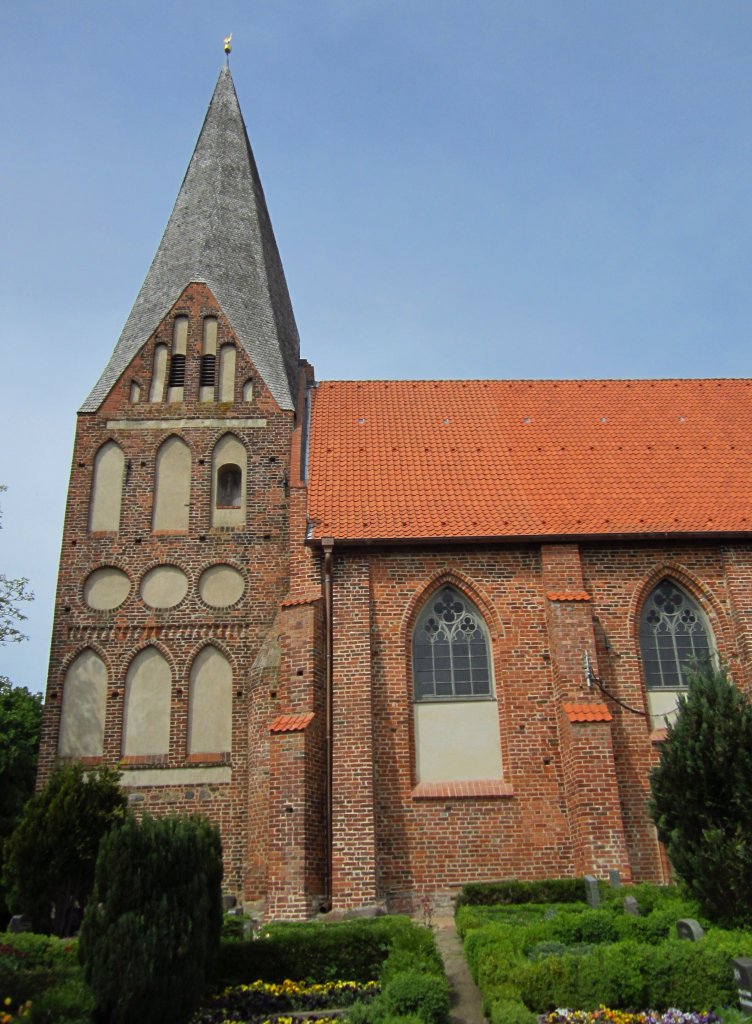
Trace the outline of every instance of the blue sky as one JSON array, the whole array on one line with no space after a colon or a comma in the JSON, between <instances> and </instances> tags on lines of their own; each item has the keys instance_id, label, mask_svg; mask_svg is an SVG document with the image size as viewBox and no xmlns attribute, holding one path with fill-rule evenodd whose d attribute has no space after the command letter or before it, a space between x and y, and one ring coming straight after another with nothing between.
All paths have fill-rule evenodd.
<instances>
[{"instance_id":1,"label":"blue sky","mask_svg":"<svg viewBox=\"0 0 752 1024\"><path fill-rule=\"evenodd\" d=\"M740 2L561 0L319 0L118 2L27 0L1 10L0 115L3 124L0 276L2 349L0 480L10 488L3 498L0 570L29 577L38 599L29 608L28 643L0 650L0 672L33 689L44 688L57 564L76 411L107 361L166 224L220 68L224 34L234 32L231 67L268 200L306 356L321 379L400 377L586 377L745 376L749 374L752 219L752 3Z\"/></svg>"}]
</instances>

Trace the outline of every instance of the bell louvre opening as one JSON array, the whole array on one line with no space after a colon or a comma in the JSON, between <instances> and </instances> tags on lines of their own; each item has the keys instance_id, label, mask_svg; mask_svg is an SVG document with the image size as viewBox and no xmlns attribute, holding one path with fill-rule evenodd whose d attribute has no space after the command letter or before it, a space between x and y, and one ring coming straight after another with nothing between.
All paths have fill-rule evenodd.
<instances>
[{"instance_id":1,"label":"bell louvre opening","mask_svg":"<svg viewBox=\"0 0 752 1024\"><path fill-rule=\"evenodd\" d=\"M185 380L185 365L186 359L185 355L179 354L173 354L170 361L170 365L168 383L168 387L183 387Z\"/></svg>"}]
</instances>

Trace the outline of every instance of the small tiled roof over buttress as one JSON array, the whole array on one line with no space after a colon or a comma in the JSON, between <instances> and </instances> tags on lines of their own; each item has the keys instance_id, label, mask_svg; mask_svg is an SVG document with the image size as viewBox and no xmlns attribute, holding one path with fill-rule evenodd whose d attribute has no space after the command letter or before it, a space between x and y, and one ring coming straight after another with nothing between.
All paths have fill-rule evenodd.
<instances>
[{"instance_id":1,"label":"small tiled roof over buttress","mask_svg":"<svg viewBox=\"0 0 752 1024\"><path fill-rule=\"evenodd\" d=\"M317 386L313 400L309 465L309 513L312 540L328 537L347 542L431 539L745 533L752 529L752 380L696 380L506 381L400 381L324 382Z\"/></svg>"}]
</instances>

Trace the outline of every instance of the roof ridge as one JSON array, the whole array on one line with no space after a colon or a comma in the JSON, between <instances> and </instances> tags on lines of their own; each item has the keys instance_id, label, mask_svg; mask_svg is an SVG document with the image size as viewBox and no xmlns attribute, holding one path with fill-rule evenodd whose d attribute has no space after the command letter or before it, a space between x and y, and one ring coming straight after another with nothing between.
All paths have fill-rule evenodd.
<instances>
[{"instance_id":1,"label":"roof ridge","mask_svg":"<svg viewBox=\"0 0 752 1024\"><path fill-rule=\"evenodd\" d=\"M452 378L336 378L316 381L316 387L326 384L353 384L357 385L380 384L509 384L602 384L621 383L654 384L665 383L744 383L752 385L752 377L656 377L642 378L638 377L564 378L470 378L454 377Z\"/></svg>"}]
</instances>

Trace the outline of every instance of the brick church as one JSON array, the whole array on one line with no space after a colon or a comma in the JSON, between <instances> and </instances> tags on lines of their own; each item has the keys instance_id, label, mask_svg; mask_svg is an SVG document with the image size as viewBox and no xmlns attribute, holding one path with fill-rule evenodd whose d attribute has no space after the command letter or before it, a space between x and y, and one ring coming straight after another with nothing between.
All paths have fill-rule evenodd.
<instances>
[{"instance_id":1,"label":"brick church","mask_svg":"<svg viewBox=\"0 0 752 1024\"><path fill-rule=\"evenodd\" d=\"M448 381L319 381L304 359L265 198L228 66L223 68L163 239L108 364L79 414L63 540L41 756L42 778L59 759L117 766L135 811L201 812L218 824L223 838L226 891L280 919L381 903L408 910L427 894L439 898L468 881L620 872L623 879L664 881L665 865L647 811L648 776L693 658L721 658L741 686L751 687L752 595L752 382L744 380Z\"/></svg>"}]
</instances>

